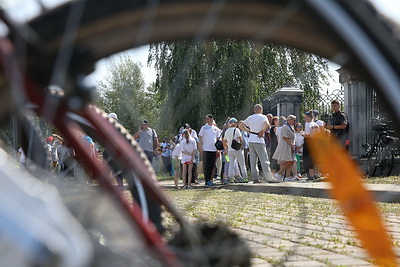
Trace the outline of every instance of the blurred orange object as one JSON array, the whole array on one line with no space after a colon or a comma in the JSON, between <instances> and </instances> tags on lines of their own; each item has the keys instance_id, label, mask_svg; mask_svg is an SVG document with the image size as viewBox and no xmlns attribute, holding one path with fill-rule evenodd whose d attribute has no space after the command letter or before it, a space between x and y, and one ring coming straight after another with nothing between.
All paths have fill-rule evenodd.
<instances>
[{"instance_id":1,"label":"blurred orange object","mask_svg":"<svg viewBox=\"0 0 400 267\"><path fill-rule=\"evenodd\" d=\"M328 181L332 186L330 193L332 197L338 201L341 209L355 230L363 246L372 258L376 260L376 264L380 266L397 266L395 253L389 236L382 221L380 213L374 202L373 195L364 186L362 180L362 174L354 160L349 156L347 151L338 143L335 137L331 137L321 132L316 134L310 139L309 143L312 156L315 163L323 172L329 174Z\"/></svg>"}]
</instances>

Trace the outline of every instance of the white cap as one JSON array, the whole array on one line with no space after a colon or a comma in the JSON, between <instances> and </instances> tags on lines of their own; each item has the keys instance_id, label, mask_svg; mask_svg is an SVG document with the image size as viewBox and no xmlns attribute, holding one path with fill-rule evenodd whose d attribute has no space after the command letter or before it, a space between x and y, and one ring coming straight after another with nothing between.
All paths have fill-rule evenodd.
<instances>
[{"instance_id":1,"label":"white cap","mask_svg":"<svg viewBox=\"0 0 400 267\"><path fill-rule=\"evenodd\" d=\"M115 113L109 113L108 116L110 118L114 118L112 119L118 120L117 114Z\"/></svg>"}]
</instances>

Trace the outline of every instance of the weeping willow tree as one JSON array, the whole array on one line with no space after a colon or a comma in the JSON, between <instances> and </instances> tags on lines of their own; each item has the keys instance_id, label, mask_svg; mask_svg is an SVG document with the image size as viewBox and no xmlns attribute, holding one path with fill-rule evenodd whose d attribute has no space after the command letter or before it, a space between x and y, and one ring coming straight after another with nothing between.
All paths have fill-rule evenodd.
<instances>
[{"instance_id":1,"label":"weeping willow tree","mask_svg":"<svg viewBox=\"0 0 400 267\"><path fill-rule=\"evenodd\" d=\"M149 65L154 64L157 72L157 78L154 89L159 98L164 100L161 116L161 127L167 130L172 131L182 124L187 122L197 129L204 123L203 116L211 112L216 118L217 122L223 122L228 115L243 118L252 113L252 108L255 103L259 103L277 89L288 83L305 90L303 109L307 109L318 97L321 87L327 83L328 73L328 66L326 61L319 57L305 52L284 46L258 44L251 41L225 40L211 40L213 41L192 42L188 41L164 42L151 45L148 61Z\"/></svg>"}]
</instances>

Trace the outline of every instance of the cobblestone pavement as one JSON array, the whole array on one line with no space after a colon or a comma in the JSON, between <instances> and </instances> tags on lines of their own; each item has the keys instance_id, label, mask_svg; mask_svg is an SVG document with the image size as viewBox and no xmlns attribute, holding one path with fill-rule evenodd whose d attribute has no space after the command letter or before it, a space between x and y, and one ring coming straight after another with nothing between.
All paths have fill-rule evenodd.
<instances>
[{"instance_id":1,"label":"cobblestone pavement","mask_svg":"<svg viewBox=\"0 0 400 267\"><path fill-rule=\"evenodd\" d=\"M179 190L169 189L165 190L178 207L188 218L197 219L202 219L213 222L217 221L225 223L232 227L247 243L252 250L252 266L373 266L369 257L361 247L354 233L334 201L327 199L304 197L300 196L282 195L228 190L221 187L208 189L201 187L191 190ZM397 254L400 258L400 204L379 203L380 207ZM166 225L171 224L170 218L166 217Z\"/></svg>"},{"instance_id":2,"label":"cobblestone pavement","mask_svg":"<svg viewBox=\"0 0 400 267\"><path fill-rule=\"evenodd\" d=\"M197 185L194 190L175 190L171 181L161 183L166 193L185 216L191 220L223 223L228 225L243 238L252 251L252 266L373 266L372 261L362 248L354 233L334 201L326 198L305 197L308 191L303 188L324 189L330 187L323 183L299 185L295 183L275 185L248 186L244 185L218 186L211 188L207 188ZM400 263L400 204L392 203L378 203L386 226L391 237L396 254ZM289 187L294 190L290 195L262 193L267 191L267 187ZM396 194L399 186L383 185L369 186L369 190L378 190ZM170 216L166 213L165 223L168 228L174 224ZM125 190L125 195L130 199L129 193ZM295 196L296 191L302 196ZM280 193L287 193L286 189ZM392 196L390 202L394 202Z\"/></svg>"}]
</instances>

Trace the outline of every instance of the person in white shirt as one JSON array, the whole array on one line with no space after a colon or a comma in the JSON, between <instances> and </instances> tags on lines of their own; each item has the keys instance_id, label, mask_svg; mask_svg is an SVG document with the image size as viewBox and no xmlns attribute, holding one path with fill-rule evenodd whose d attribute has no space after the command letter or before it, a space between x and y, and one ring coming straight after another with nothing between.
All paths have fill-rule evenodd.
<instances>
[{"instance_id":1,"label":"person in white shirt","mask_svg":"<svg viewBox=\"0 0 400 267\"><path fill-rule=\"evenodd\" d=\"M319 114L318 110L313 110L314 122L317 124L320 131L324 132L325 130L326 123L323 121L319 119ZM321 177L321 173L319 171L317 167L315 170L315 178L319 178Z\"/></svg>"},{"instance_id":2,"label":"person in white shirt","mask_svg":"<svg viewBox=\"0 0 400 267\"><path fill-rule=\"evenodd\" d=\"M259 103L254 106L254 114L248 117L244 122L240 124L240 129L250 132L249 142L250 154L250 161L252 178L251 182L255 183L259 182L258 177L258 173L257 160L260 161L263 172L264 179L268 182L274 183L279 182L272 176L269 164L270 164L264 140L263 138L265 133L270 127L270 125L267 117L261 113L264 111L262 107Z\"/></svg>"},{"instance_id":3,"label":"person in white shirt","mask_svg":"<svg viewBox=\"0 0 400 267\"><path fill-rule=\"evenodd\" d=\"M161 156L163 164L163 172L166 173L170 176L172 175L172 172L171 157L172 152L171 148L170 143L167 137L165 137L164 136L163 141L160 145L161 151Z\"/></svg>"},{"instance_id":4,"label":"person in white shirt","mask_svg":"<svg viewBox=\"0 0 400 267\"><path fill-rule=\"evenodd\" d=\"M212 176L216 161L217 154L217 150L215 146L215 143L220 136L221 135L221 131L218 127L214 125L214 119L213 115L209 114L205 116L206 124L201 127L199 134L199 150L202 154L203 162L203 169L205 180L205 186L213 186L214 184L212 181Z\"/></svg>"},{"instance_id":5,"label":"person in white shirt","mask_svg":"<svg viewBox=\"0 0 400 267\"><path fill-rule=\"evenodd\" d=\"M195 184L199 184L201 183L197 181L198 177L197 167L199 163L200 159L199 151L197 149L195 156L195 160L193 165L192 178L192 183ZM184 123L183 129L187 129L192 137L195 139L197 147L199 147L199 139L196 131L193 129L191 127L187 122L185 125Z\"/></svg>"},{"instance_id":6,"label":"person in white shirt","mask_svg":"<svg viewBox=\"0 0 400 267\"><path fill-rule=\"evenodd\" d=\"M230 118L229 122L229 128L225 132L223 140L223 145L225 150L225 154L228 155L230 161L229 163L228 180L223 183L229 183L229 180L233 178L234 176L235 161L236 159L240 168L241 178L240 176L239 182L244 182L247 177L247 173L244 156L243 150L243 141L241 131L238 127L237 129L238 122L236 118ZM239 150L232 148L232 141L234 140L238 141L242 146Z\"/></svg>"},{"instance_id":7,"label":"person in white shirt","mask_svg":"<svg viewBox=\"0 0 400 267\"><path fill-rule=\"evenodd\" d=\"M276 129L276 136L279 144L280 140L281 134L280 132L282 128L282 127L285 123L286 121L286 117L284 116L280 116L279 119L279 125Z\"/></svg>"},{"instance_id":8,"label":"person in white shirt","mask_svg":"<svg viewBox=\"0 0 400 267\"><path fill-rule=\"evenodd\" d=\"M178 189L180 188L178 186L179 178L181 175L181 165L182 153L180 143L180 141L178 137L176 140L176 143L173 149L172 154L172 165L174 169L174 180L175 188Z\"/></svg>"},{"instance_id":9,"label":"person in white shirt","mask_svg":"<svg viewBox=\"0 0 400 267\"><path fill-rule=\"evenodd\" d=\"M305 123L304 134L303 158L303 160L304 168L307 173L308 178L306 179L309 181L315 180L315 169L313 161L311 157L309 149L307 144L308 142L308 138L312 137L315 133L319 131L319 127L318 126L314 121L314 117L312 111L312 110L305 112L304 119Z\"/></svg>"},{"instance_id":10,"label":"person in white shirt","mask_svg":"<svg viewBox=\"0 0 400 267\"><path fill-rule=\"evenodd\" d=\"M180 143L182 156L181 162L183 165L182 172L182 176L184 184L187 189L192 189L191 183L192 177L192 172L193 164L195 159L195 155L197 148L196 141L190 136L189 131L185 129L182 133L184 138L183 139Z\"/></svg>"},{"instance_id":11,"label":"person in white shirt","mask_svg":"<svg viewBox=\"0 0 400 267\"><path fill-rule=\"evenodd\" d=\"M313 110L312 112L314 117L314 121L318 126L321 132L322 131L325 129L325 125L326 125L324 121L320 120L318 116L319 116L319 114L318 110Z\"/></svg>"}]
</instances>

